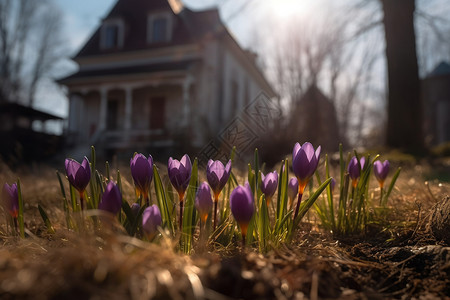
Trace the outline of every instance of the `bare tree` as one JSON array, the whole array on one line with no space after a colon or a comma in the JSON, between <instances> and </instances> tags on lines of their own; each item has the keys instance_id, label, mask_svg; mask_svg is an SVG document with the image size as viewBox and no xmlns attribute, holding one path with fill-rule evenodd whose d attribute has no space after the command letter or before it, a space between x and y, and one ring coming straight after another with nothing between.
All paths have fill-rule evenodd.
<instances>
[{"instance_id":1,"label":"bare tree","mask_svg":"<svg viewBox=\"0 0 450 300\"><path fill-rule=\"evenodd\" d=\"M289 24L286 30L281 30L287 35L280 35L278 39L274 44L275 48L271 66L275 84L279 92L287 104L288 118L302 118L302 116L292 115L296 102L300 100L309 87L314 85L320 87L323 92L327 93L329 98L335 105L339 123L340 139L348 145L351 136L361 136L361 126L365 119L362 113L369 110L364 108L366 100L371 98L370 93L374 86L369 83L374 79L373 72L375 64L381 53L381 47L376 47L371 43L361 43L355 36L350 18L346 18L336 14L330 13L312 25L297 21Z\"/></svg>"},{"instance_id":2,"label":"bare tree","mask_svg":"<svg viewBox=\"0 0 450 300\"><path fill-rule=\"evenodd\" d=\"M38 1L32 0L0 0L0 102L20 101L32 106L38 84L42 78L49 75L54 65L62 56L61 49L62 45L60 32L61 28L61 15L52 0L42 0Z\"/></svg>"}]
</instances>

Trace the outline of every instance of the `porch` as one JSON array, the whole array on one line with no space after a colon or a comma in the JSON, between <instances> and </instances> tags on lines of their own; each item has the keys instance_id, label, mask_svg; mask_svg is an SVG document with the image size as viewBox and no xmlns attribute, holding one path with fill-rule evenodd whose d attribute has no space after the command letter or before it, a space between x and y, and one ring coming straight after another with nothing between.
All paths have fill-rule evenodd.
<instances>
[{"instance_id":1,"label":"porch","mask_svg":"<svg viewBox=\"0 0 450 300\"><path fill-rule=\"evenodd\" d=\"M188 128L190 121L190 112L194 90L192 77L186 75L181 77L162 81L152 81L132 82L116 84L100 84L96 86L88 86L76 89L71 88L69 122L66 134L69 146L83 145L84 147L92 145L99 149L106 151L119 150L145 151L150 148L166 148L175 146L175 137Z\"/></svg>"}]
</instances>

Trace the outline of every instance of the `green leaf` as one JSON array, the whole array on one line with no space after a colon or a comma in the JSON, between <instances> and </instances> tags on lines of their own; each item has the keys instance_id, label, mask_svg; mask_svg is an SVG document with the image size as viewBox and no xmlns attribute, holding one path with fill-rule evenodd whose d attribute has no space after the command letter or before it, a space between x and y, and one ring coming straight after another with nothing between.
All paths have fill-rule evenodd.
<instances>
[{"instance_id":1,"label":"green leaf","mask_svg":"<svg viewBox=\"0 0 450 300\"><path fill-rule=\"evenodd\" d=\"M45 225L47 228L48 233L54 234L55 232L55 231L50 220L48 216L44 210L41 206L42 205L38 204L38 209L43 220Z\"/></svg>"},{"instance_id":2,"label":"green leaf","mask_svg":"<svg viewBox=\"0 0 450 300\"><path fill-rule=\"evenodd\" d=\"M331 181L331 178L328 178L325 182L324 181L315 192L306 200L300 205L299 212L297 217L294 223L294 228L296 228L298 224L303 217L311 207L323 191L328 185Z\"/></svg>"},{"instance_id":3,"label":"green leaf","mask_svg":"<svg viewBox=\"0 0 450 300\"><path fill-rule=\"evenodd\" d=\"M69 183L70 188L70 192L72 207L72 211L75 212L79 211L78 207L80 206L77 204L77 200L76 191L74 187Z\"/></svg>"},{"instance_id":4,"label":"green leaf","mask_svg":"<svg viewBox=\"0 0 450 300\"><path fill-rule=\"evenodd\" d=\"M105 163L106 176L107 180L110 180L110 170L109 163L107 160Z\"/></svg>"},{"instance_id":5,"label":"green leaf","mask_svg":"<svg viewBox=\"0 0 450 300\"><path fill-rule=\"evenodd\" d=\"M255 173L254 173L256 178L255 179L254 186L255 194L257 197L258 199L258 195L256 195L258 190L259 178L260 177L259 170L260 170L259 165L259 157L258 150L259 149L255 148L254 157L254 169Z\"/></svg>"},{"instance_id":6,"label":"green leaf","mask_svg":"<svg viewBox=\"0 0 450 300\"><path fill-rule=\"evenodd\" d=\"M163 225L167 226L167 227L173 237L174 231L174 229L172 215L170 210L168 204L165 191L157 168L156 164L153 165L155 191L158 204L159 209L160 208L161 212Z\"/></svg>"},{"instance_id":7,"label":"green leaf","mask_svg":"<svg viewBox=\"0 0 450 300\"><path fill-rule=\"evenodd\" d=\"M91 197L91 204L92 208L96 208L98 207L99 199L98 193L100 186L99 188L98 183L96 180L96 172L97 174L96 167L96 154L95 147L91 145L91 158L90 162L91 170L90 187Z\"/></svg>"},{"instance_id":8,"label":"green leaf","mask_svg":"<svg viewBox=\"0 0 450 300\"><path fill-rule=\"evenodd\" d=\"M20 179L17 179L18 199L19 204L18 219L18 223L20 235L21 238L25 238L24 227L24 204L21 189Z\"/></svg>"},{"instance_id":9,"label":"green leaf","mask_svg":"<svg viewBox=\"0 0 450 300\"><path fill-rule=\"evenodd\" d=\"M65 215L66 223L66 225L68 229L72 229L72 224L69 207L70 206L67 199L64 187L60 173L57 171L56 170L56 175L57 175L61 191L63 198L63 207Z\"/></svg>"},{"instance_id":10,"label":"green leaf","mask_svg":"<svg viewBox=\"0 0 450 300\"><path fill-rule=\"evenodd\" d=\"M191 250L192 246L192 240L193 234L196 224L196 212L194 206L196 193L198 185L198 160L196 157L192 166L192 171L190 180L189 185L187 189L184 206L182 225L182 249L185 254L189 254Z\"/></svg>"},{"instance_id":11,"label":"green leaf","mask_svg":"<svg viewBox=\"0 0 450 300\"><path fill-rule=\"evenodd\" d=\"M284 225L282 221L286 215L288 202L288 196L287 192L289 180L289 176L288 159L286 158L282 163L280 169L280 175L278 188L277 205L277 220L275 226L275 234L279 234L282 229ZM284 166L284 171L282 170Z\"/></svg>"},{"instance_id":12,"label":"green leaf","mask_svg":"<svg viewBox=\"0 0 450 300\"><path fill-rule=\"evenodd\" d=\"M399 167L395 173L391 181L387 191L383 199L383 201L382 206L385 207L387 203L388 199L399 176L401 171L401 167Z\"/></svg>"},{"instance_id":13,"label":"green leaf","mask_svg":"<svg viewBox=\"0 0 450 300\"><path fill-rule=\"evenodd\" d=\"M259 242L259 246L260 252L265 253L267 250L267 240L269 239L270 233L270 224L267 206L267 203L264 195L261 196L260 204L261 202L259 209L257 226L258 230Z\"/></svg>"}]
</instances>

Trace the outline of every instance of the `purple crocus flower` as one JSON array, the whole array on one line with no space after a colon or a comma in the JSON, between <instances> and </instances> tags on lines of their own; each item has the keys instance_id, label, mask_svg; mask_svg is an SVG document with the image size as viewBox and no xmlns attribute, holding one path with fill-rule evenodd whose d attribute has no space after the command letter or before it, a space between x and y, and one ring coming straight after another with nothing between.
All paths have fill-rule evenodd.
<instances>
[{"instance_id":1,"label":"purple crocus flower","mask_svg":"<svg viewBox=\"0 0 450 300\"><path fill-rule=\"evenodd\" d=\"M381 161L377 160L374 164L374 174L378 181L381 188L383 188L384 184L384 182L389 172L389 170L390 164L388 160L386 160L382 163Z\"/></svg>"},{"instance_id":2,"label":"purple crocus flower","mask_svg":"<svg viewBox=\"0 0 450 300\"><path fill-rule=\"evenodd\" d=\"M318 146L316 150L314 148L312 144L306 141L301 147L299 143L296 143L293 150L292 167L298 181L298 196L296 209L294 215L294 221L296 217L297 217L303 193L306 186L316 170L319 162L321 150L321 146Z\"/></svg>"},{"instance_id":3,"label":"purple crocus flower","mask_svg":"<svg viewBox=\"0 0 450 300\"><path fill-rule=\"evenodd\" d=\"M15 183L8 185L6 182L3 187L2 194L3 202L4 204L6 209L12 217L16 219L18 216L19 206L18 193L17 184Z\"/></svg>"},{"instance_id":4,"label":"purple crocus flower","mask_svg":"<svg viewBox=\"0 0 450 300\"><path fill-rule=\"evenodd\" d=\"M191 177L192 167L191 162L189 157L186 153L179 161L170 157L168 163L168 175L171 182L174 187L178 193L180 204L179 229L182 230L183 203L184 195L188 186Z\"/></svg>"},{"instance_id":5,"label":"purple crocus flower","mask_svg":"<svg viewBox=\"0 0 450 300\"><path fill-rule=\"evenodd\" d=\"M150 240L156 235L158 226L161 226L162 222L161 212L160 211L157 205L155 205L155 204L151 206L146 208L143 213L142 218L142 226L144 231L147 235Z\"/></svg>"},{"instance_id":6,"label":"purple crocus flower","mask_svg":"<svg viewBox=\"0 0 450 300\"><path fill-rule=\"evenodd\" d=\"M261 191L265 194L267 206L269 206L272 198L274 194L278 187L278 175L276 171L272 171L274 172L269 173L265 176L261 172L261 178L262 182L261 187Z\"/></svg>"},{"instance_id":7,"label":"purple crocus flower","mask_svg":"<svg viewBox=\"0 0 450 300\"><path fill-rule=\"evenodd\" d=\"M67 176L70 183L76 189L81 193L83 193L90 180L91 176L91 171L89 161L85 156L81 164L75 160L71 159L65 159L65 167Z\"/></svg>"},{"instance_id":8,"label":"purple crocus flower","mask_svg":"<svg viewBox=\"0 0 450 300\"><path fill-rule=\"evenodd\" d=\"M295 144L293 151L292 165L294 173L298 179L299 187L299 193L302 195L305 187L316 170L319 162L321 150L321 145L315 151L312 144L306 141L301 147L299 143Z\"/></svg>"},{"instance_id":9,"label":"purple crocus flower","mask_svg":"<svg viewBox=\"0 0 450 300\"><path fill-rule=\"evenodd\" d=\"M252 191L248 182L243 186L239 186L235 188L232 192L230 196L230 205L231 211L235 219L240 226L243 238L245 242L246 232L247 234L248 225L254 213L254 201Z\"/></svg>"},{"instance_id":10,"label":"purple crocus flower","mask_svg":"<svg viewBox=\"0 0 450 300\"><path fill-rule=\"evenodd\" d=\"M183 201L184 195L190 180L192 168L191 161L188 155L186 153L179 161L170 157L168 163L168 175L171 182L174 187L177 191L179 195L180 201Z\"/></svg>"},{"instance_id":11,"label":"purple crocus flower","mask_svg":"<svg viewBox=\"0 0 450 300\"><path fill-rule=\"evenodd\" d=\"M195 202L195 206L196 208L199 212L202 223L206 223L208 215L211 210L213 203L211 196L211 189L207 182L203 182L200 186L197 192Z\"/></svg>"},{"instance_id":12,"label":"purple crocus flower","mask_svg":"<svg viewBox=\"0 0 450 300\"><path fill-rule=\"evenodd\" d=\"M222 190L226 184L229 178L231 171L231 161L230 159L225 167L222 162L218 160L214 161L210 159L207 165L206 172L207 180L214 194L215 201L218 201L219 195Z\"/></svg>"},{"instance_id":13,"label":"purple crocus flower","mask_svg":"<svg viewBox=\"0 0 450 300\"><path fill-rule=\"evenodd\" d=\"M105 211L107 211L115 215L121 210L122 202L122 196L119 189L116 184L112 181L109 181L102 196L102 198L98 205L98 209Z\"/></svg>"},{"instance_id":14,"label":"purple crocus flower","mask_svg":"<svg viewBox=\"0 0 450 300\"><path fill-rule=\"evenodd\" d=\"M291 206L294 200L297 195L298 191L298 182L297 178L294 177L289 180L288 187L287 191L290 205Z\"/></svg>"},{"instance_id":15,"label":"purple crocus flower","mask_svg":"<svg viewBox=\"0 0 450 300\"><path fill-rule=\"evenodd\" d=\"M151 155L149 155L148 159L142 154L136 154L130 161L131 172L138 194L144 195L144 198L148 200L148 195L149 187L153 177L153 160Z\"/></svg>"},{"instance_id":16,"label":"purple crocus flower","mask_svg":"<svg viewBox=\"0 0 450 300\"><path fill-rule=\"evenodd\" d=\"M361 175L361 170L363 170L365 162L365 158L363 157L360 158L359 162L358 164L358 159L354 156L353 156L350 161L347 170L349 174L349 176L352 180L352 184L353 188L356 188L358 180Z\"/></svg>"},{"instance_id":17,"label":"purple crocus flower","mask_svg":"<svg viewBox=\"0 0 450 300\"><path fill-rule=\"evenodd\" d=\"M231 171L231 161L230 159L225 167L222 162L218 160L214 161L210 159L208 162L206 172L207 180L212 189L214 196L214 204L213 227L214 231L218 223L216 223L217 219L217 209L219 197L220 193L226 184L229 178Z\"/></svg>"}]
</instances>

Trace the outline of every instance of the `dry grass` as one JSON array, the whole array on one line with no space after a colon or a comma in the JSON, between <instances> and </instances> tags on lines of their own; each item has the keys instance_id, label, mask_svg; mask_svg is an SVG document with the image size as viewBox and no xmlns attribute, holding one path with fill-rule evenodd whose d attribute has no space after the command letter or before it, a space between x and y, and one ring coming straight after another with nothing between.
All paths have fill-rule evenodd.
<instances>
[{"instance_id":1,"label":"dry grass","mask_svg":"<svg viewBox=\"0 0 450 300\"><path fill-rule=\"evenodd\" d=\"M450 192L450 184L436 181L425 182L424 177L431 167L425 164L404 169L389 202L389 213L385 216L390 225L374 239L362 238L337 241L314 223L305 227L313 230L300 231L294 244L282 247L263 256L250 249L243 251L235 247L209 252L198 247L192 256L185 256L175 252L173 242L163 239L162 245L154 245L125 235L117 228L104 228L100 231L91 230L80 234L66 230L59 186L54 170L47 167L34 167L14 173L4 165L0 164L0 183L6 182L11 183L20 176L25 204L25 218L28 236L24 241L8 234L5 218L0 213L0 299L83 299L91 297L101 299L222 299L235 298L254 299L308 299L328 298L357 299L365 297L398 297L402 295L446 296L444 276L450 272L450 250L443 246L430 250L440 253L429 257L429 265L442 273L428 272L428 286L414 282L408 286L408 280L420 280L419 267L410 264L420 257L428 258L428 252L418 252L421 246L437 243L426 230L427 216L432 206ZM38 203L44 206L56 229L56 235L47 234L37 208ZM128 167L121 167L125 198L132 199L134 194ZM374 198L380 192L373 186ZM390 278L390 282L381 283L383 278ZM312 213L310 220L316 219Z\"/></svg>"}]
</instances>

